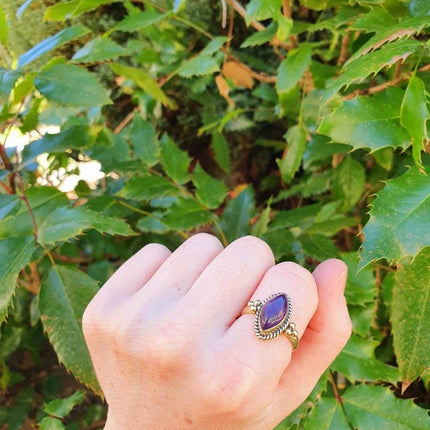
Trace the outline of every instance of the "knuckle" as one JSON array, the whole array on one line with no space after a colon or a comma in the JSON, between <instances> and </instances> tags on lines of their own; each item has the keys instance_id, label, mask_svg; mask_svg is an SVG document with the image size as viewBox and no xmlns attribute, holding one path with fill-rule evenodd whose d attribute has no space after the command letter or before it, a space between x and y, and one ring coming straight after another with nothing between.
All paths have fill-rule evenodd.
<instances>
[{"instance_id":1,"label":"knuckle","mask_svg":"<svg viewBox=\"0 0 430 430\"><path fill-rule=\"evenodd\" d=\"M206 378L203 382L207 396L208 404L217 405L221 412L225 413L230 412L234 412L236 416L240 416L245 409L246 404L256 385L257 377L257 372L252 368L231 356L227 358L222 357L216 370L210 379L209 385Z\"/></svg>"},{"instance_id":2,"label":"knuckle","mask_svg":"<svg viewBox=\"0 0 430 430\"><path fill-rule=\"evenodd\" d=\"M307 269L300 265L290 261L280 263L275 266L281 270L299 278L316 291L317 289L315 280L311 273Z\"/></svg>"},{"instance_id":3,"label":"knuckle","mask_svg":"<svg viewBox=\"0 0 430 430\"><path fill-rule=\"evenodd\" d=\"M97 303L94 299L87 305L82 316L82 329L85 337L90 338L93 334L98 333L101 327L101 317Z\"/></svg>"},{"instance_id":4,"label":"knuckle","mask_svg":"<svg viewBox=\"0 0 430 430\"><path fill-rule=\"evenodd\" d=\"M243 247L247 251L252 254L257 255L272 265L276 262L272 251L270 247L266 242L261 239L251 235L247 235L236 240L235 243L238 246Z\"/></svg>"},{"instance_id":5,"label":"knuckle","mask_svg":"<svg viewBox=\"0 0 430 430\"><path fill-rule=\"evenodd\" d=\"M157 243L150 243L146 245L139 251L142 252L154 254L158 254L164 256L164 255L169 256L171 253L169 249L165 246L161 244Z\"/></svg>"}]
</instances>

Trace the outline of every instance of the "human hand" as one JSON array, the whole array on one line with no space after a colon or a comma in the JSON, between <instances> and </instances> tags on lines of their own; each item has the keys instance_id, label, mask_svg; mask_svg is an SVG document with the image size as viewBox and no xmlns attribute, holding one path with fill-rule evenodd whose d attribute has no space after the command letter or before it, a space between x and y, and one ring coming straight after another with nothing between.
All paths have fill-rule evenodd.
<instances>
[{"instance_id":1,"label":"human hand","mask_svg":"<svg viewBox=\"0 0 430 430\"><path fill-rule=\"evenodd\" d=\"M173 253L160 244L147 245L124 264L101 289L88 306L83 317L83 330L99 381L109 406L106 430L175 429L270 430L303 402L325 370L345 345L351 333L351 324L343 294L347 273L346 265L337 259L328 260L318 266L312 274L292 261L276 264L268 244L252 236L240 238L224 249L216 237L206 234L197 234L189 239ZM264 299L279 292L288 294L292 302L292 317L301 340L298 349L292 353L292 346L287 337L282 335L270 340L259 340L254 332L254 315L240 315L249 300Z\"/></svg>"}]
</instances>

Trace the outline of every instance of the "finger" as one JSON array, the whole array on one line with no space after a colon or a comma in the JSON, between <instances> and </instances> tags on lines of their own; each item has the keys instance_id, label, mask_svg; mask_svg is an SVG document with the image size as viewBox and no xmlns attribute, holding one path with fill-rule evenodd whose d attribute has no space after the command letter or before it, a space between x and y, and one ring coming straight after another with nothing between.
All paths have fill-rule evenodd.
<instances>
[{"instance_id":1,"label":"finger","mask_svg":"<svg viewBox=\"0 0 430 430\"><path fill-rule=\"evenodd\" d=\"M145 246L125 262L111 277L100 290L96 297L99 298L109 296L111 301L117 304L132 296L145 285L153 275L167 259L172 254L165 246L156 243L152 243Z\"/></svg>"},{"instance_id":2,"label":"finger","mask_svg":"<svg viewBox=\"0 0 430 430\"><path fill-rule=\"evenodd\" d=\"M143 290L137 292L133 298L133 302L138 303L142 300L152 300L155 296L160 303L167 300L173 300L184 295L206 267L223 249L221 242L214 236L204 233L198 233L187 240L168 257L157 271L146 284Z\"/></svg>"},{"instance_id":3,"label":"finger","mask_svg":"<svg viewBox=\"0 0 430 430\"><path fill-rule=\"evenodd\" d=\"M184 310L186 314L188 308L194 315L194 320L198 319L203 329L210 327L212 332L217 328L223 332L227 329L240 314L243 304L247 302L268 268L274 265L274 258L270 247L262 240L252 236L245 236L234 241L228 246L209 264L196 281L184 299Z\"/></svg>"},{"instance_id":4,"label":"finger","mask_svg":"<svg viewBox=\"0 0 430 430\"><path fill-rule=\"evenodd\" d=\"M281 412L280 417L284 416L303 402L315 385L322 374L340 352L350 337L351 331L351 324L344 296L344 291L347 274L347 267L341 260L331 259L320 264L313 273L318 289L319 301L317 309L301 341L298 349L293 356L290 364L282 376L278 387L277 406ZM285 411L286 398L294 403L290 411Z\"/></svg>"},{"instance_id":5,"label":"finger","mask_svg":"<svg viewBox=\"0 0 430 430\"><path fill-rule=\"evenodd\" d=\"M264 382L264 388L273 391L277 386L282 375L290 360L293 347L288 338L283 333L274 339L262 340L257 337L254 330L255 315L246 314L238 318L228 331L226 336L227 348L234 350L237 355L241 357L242 362L261 370L262 378ZM277 293L285 293L290 297L292 305L291 321L295 323L300 338L304 332L317 307L318 299L316 284L310 272L301 266L292 262L284 262L270 268L266 273L252 296L252 300L264 301L268 297Z\"/></svg>"}]
</instances>

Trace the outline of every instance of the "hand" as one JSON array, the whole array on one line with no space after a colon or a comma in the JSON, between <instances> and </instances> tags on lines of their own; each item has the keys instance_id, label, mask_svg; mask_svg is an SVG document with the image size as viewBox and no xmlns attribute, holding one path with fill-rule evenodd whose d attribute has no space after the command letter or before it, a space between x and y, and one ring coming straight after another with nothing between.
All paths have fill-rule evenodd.
<instances>
[{"instance_id":1,"label":"hand","mask_svg":"<svg viewBox=\"0 0 430 430\"><path fill-rule=\"evenodd\" d=\"M271 248L262 240L250 236L241 238L224 248L216 238L207 234L197 234L189 239L173 253L160 244L149 244L127 261L107 282L88 306L83 317L83 329L98 378L109 406L106 430L125 430L181 429L270 430L303 402L325 370L347 342L351 332L351 324L343 294L347 272L346 264L334 259L321 263L312 274L293 262L275 263ZM292 353L292 346L285 334L270 340L259 340L254 333L254 316L240 313L249 300L264 299L277 292L288 293L292 302L292 317L301 340L298 349Z\"/></svg>"}]
</instances>

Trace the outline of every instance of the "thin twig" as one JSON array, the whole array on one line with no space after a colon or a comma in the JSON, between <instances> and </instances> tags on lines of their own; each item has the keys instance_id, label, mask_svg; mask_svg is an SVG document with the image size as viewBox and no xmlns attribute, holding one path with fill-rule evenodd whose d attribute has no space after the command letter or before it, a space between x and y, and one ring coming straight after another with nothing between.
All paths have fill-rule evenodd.
<instances>
[{"instance_id":1,"label":"thin twig","mask_svg":"<svg viewBox=\"0 0 430 430\"><path fill-rule=\"evenodd\" d=\"M221 0L222 8L222 25L221 23L223 30L226 26L227 22L227 7L226 0Z\"/></svg>"},{"instance_id":2,"label":"thin twig","mask_svg":"<svg viewBox=\"0 0 430 430\"><path fill-rule=\"evenodd\" d=\"M246 16L246 11L245 9L238 1L234 0L227 0L228 3L233 7L235 11L239 13L239 15L243 17L244 19ZM252 21L251 20L250 25L256 29L256 30L261 31L265 30L266 28L264 25L257 21Z\"/></svg>"},{"instance_id":3,"label":"thin twig","mask_svg":"<svg viewBox=\"0 0 430 430\"><path fill-rule=\"evenodd\" d=\"M33 228L33 232L35 239L36 244L38 240L38 229L33 211L30 205L27 197L25 191L21 175L18 172L17 176L18 180L18 188L20 189L21 193L21 198L24 202L27 208L29 215L30 216Z\"/></svg>"},{"instance_id":4,"label":"thin twig","mask_svg":"<svg viewBox=\"0 0 430 430\"><path fill-rule=\"evenodd\" d=\"M61 262L73 264L87 264L91 262L93 258L86 256L75 256L61 255L56 253L52 253L52 256L57 260Z\"/></svg>"},{"instance_id":5,"label":"thin twig","mask_svg":"<svg viewBox=\"0 0 430 430\"><path fill-rule=\"evenodd\" d=\"M214 224L218 231L221 238L221 240L224 246L226 246L228 245L228 241L223 231L216 218L214 220Z\"/></svg>"},{"instance_id":6,"label":"thin twig","mask_svg":"<svg viewBox=\"0 0 430 430\"><path fill-rule=\"evenodd\" d=\"M291 11L291 7L290 0L283 0L282 4L283 14L286 17L291 19L292 16Z\"/></svg>"}]
</instances>

